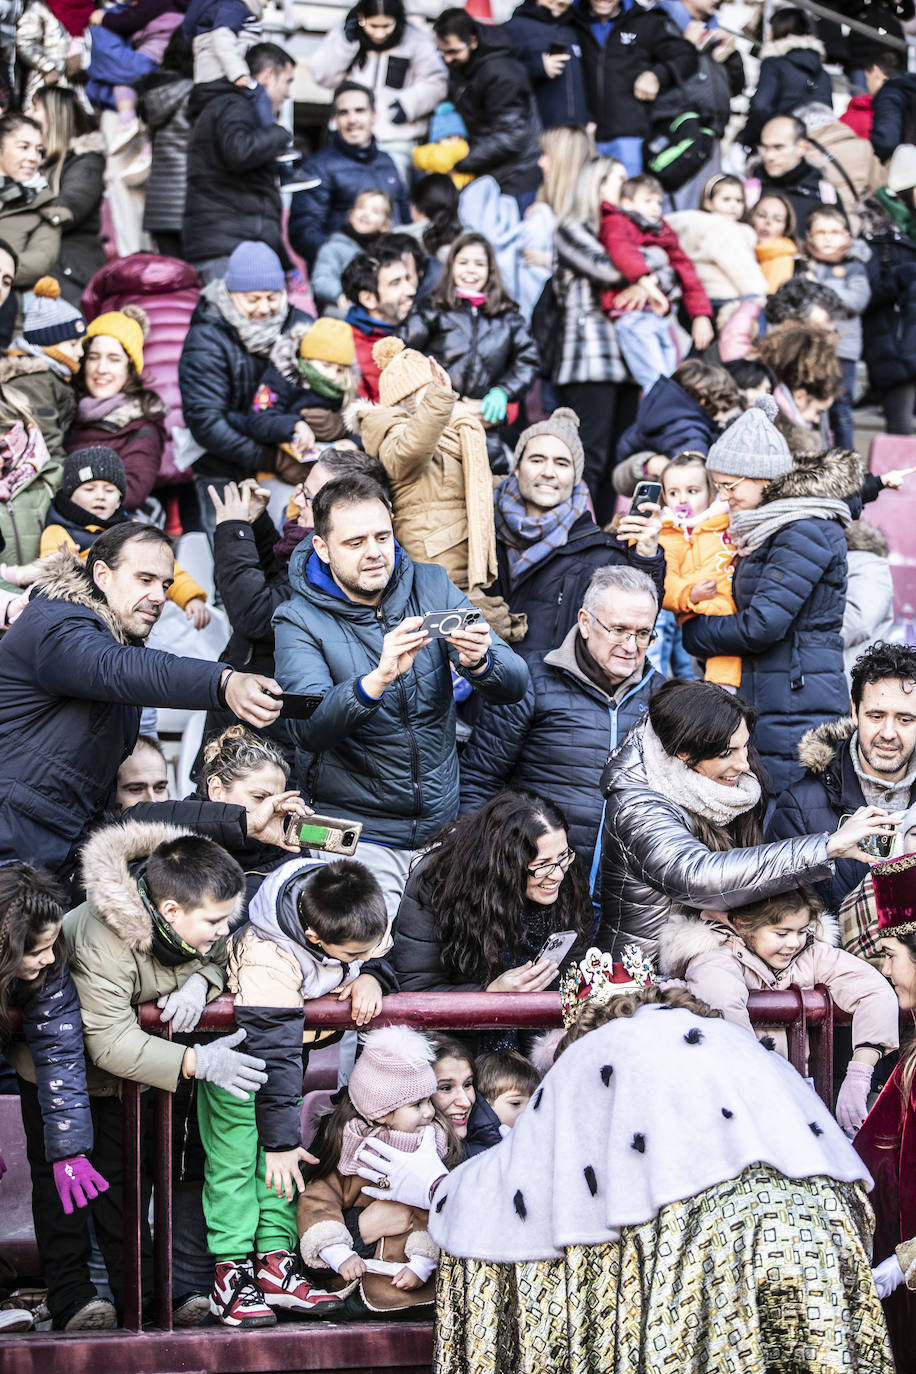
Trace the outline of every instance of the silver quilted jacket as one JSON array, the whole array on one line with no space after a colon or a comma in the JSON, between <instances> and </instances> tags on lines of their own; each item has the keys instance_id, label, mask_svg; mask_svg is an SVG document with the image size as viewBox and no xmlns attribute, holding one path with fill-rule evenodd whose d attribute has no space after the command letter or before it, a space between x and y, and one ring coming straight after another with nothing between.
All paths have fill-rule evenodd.
<instances>
[{"instance_id":1,"label":"silver quilted jacket","mask_svg":"<svg viewBox=\"0 0 916 1374\"><path fill-rule=\"evenodd\" d=\"M598 946L619 956L624 945L635 942L654 958L661 929L671 917L705 909L724 911L794 888L801 883L816 883L832 875L832 865L827 858L827 832L722 852L711 852L694 834L695 818L684 808L648 786L643 762L642 725L635 726L608 760L600 783L606 799L600 873L601 914L597 937Z\"/></svg>"}]
</instances>

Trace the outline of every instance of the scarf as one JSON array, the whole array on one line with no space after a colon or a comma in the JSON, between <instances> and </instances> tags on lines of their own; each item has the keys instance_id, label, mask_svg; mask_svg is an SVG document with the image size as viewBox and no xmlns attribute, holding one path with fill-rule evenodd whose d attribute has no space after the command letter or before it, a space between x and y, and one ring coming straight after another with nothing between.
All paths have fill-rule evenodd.
<instances>
[{"instance_id":1,"label":"scarf","mask_svg":"<svg viewBox=\"0 0 916 1374\"><path fill-rule=\"evenodd\" d=\"M580 517L588 512L589 494L584 482L579 481L574 488L570 499L551 509L540 512L534 516L527 515L519 490L517 478L513 473L498 486L495 497L495 516L497 532L507 548L510 582L514 586L524 574L545 559L555 550L566 544L572 527Z\"/></svg>"},{"instance_id":2,"label":"scarf","mask_svg":"<svg viewBox=\"0 0 916 1374\"><path fill-rule=\"evenodd\" d=\"M613 697L614 688L607 676L603 673L589 651L581 633L577 632L573 644L574 655L576 664L588 681L609 698Z\"/></svg>"},{"instance_id":3,"label":"scarf","mask_svg":"<svg viewBox=\"0 0 916 1374\"><path fill-rule=\"evenodd\" d=\"M346 315L346 320L355 329L364 335L378 334L387 335L392 334L398 326L393 322L374 317L361 305L357 304L350 307Z\"/></svg>"},{"instance_id":4,"label":"scarf","mask_svg":"<svg viewBox=\"0 0 916 1374\"><path fill-rule=\"evenodd\" d=\"M730 521L729 534L740 556L747 556L767 542L782 528L804 519L837 520L846 528L852 523L852 515L845 501L835 498L810 496L780 499L751 510L738 512Z\"/></svg>"},{"instance_id":5,"label":"scarf","mask_svg":"<svg viewBox=\"0 0 916 1374\"><path fill-rule=\"evenodd\" d=\"M455 407L449 424L441 433L437 446L443 453L461 463L464 483L464 495L468 524L468 589L481 589L490 585L498 575L492 480L485 435L480 418L459 403Z\"/></svg>"},{"instance_id":6,"label":"scarf","mask_svg":"<svg viewBox=\"0 0 916 1374\"><path fill-rule=\"evenodd\" d=\"M343 1131L340 1157L336 1167L339 1173L346 1176L356 1175L361 1167L356 1155L367 1139L373 1137L381 1139L394 1148L405 1153L414 1153L419 1147L422 1133L411 1133L395 1131L383 1126L369 1124L360 1118L346 1122ZM434 1126L437 1150L440 1158L444 1158L448 1147L448 1138L444 1129L436 1120Z\"/></svg>"},{"instance_id":7,"label":"scarf","mask_svg":"<svg viewBox=\"0 0 916 1374\"><path fill-rule=\"evenodd\" d=\"M17 420L0 441L0 501L9 501L19 489L29 482L49 460L49 455L43 436L37 426L26 428L22 421Z\"/></svg>"},{"instance_id":8,"label":"scarf","mask_svg":"<svg viewBox=\"0 0 916 1374\"><path fill-rule=\"evenodd\" d=\"M340 227L340 232L349 238L364 252L368 252L380 235L380 231L374 231L366 233L358 231L346 220Z\"/></svg>"},{"instance_id":9,"label":"scarf","mask_svg":"<svg viewBox=\"0 0 916 1374\"><path fill-rule=\"evenodd\" d=\"M197 949L186 942L164 918L153 903L148 892L145 877L141 874L137 879L137 889L142 903L151 922L151 951L156 959L166 967L176 967L202 957Z\"/></svg>"},{"instance_id":10,"label":"scarf","mask_svg":"<svg viewBox=\"0 0 916 1374\"><path fill-rule=\"evenodd\" d=\"M235 331L247 352L260 356L267 356L281 334L289 309L287 298L284 292L278 311L266 320L249 320L235 305L223 279L217 279L205 286L201 294L220 314L228 325Z\"/></svg>"},{"instance_id":11,"label":"scarf","mask_svg":"<svg viewBox=\"0 0 916 1374\"><path fill-rule=\"evenodd\" d=\"M117 393L108 397L95 397L88 395L81 398L78 404L78 415L81 425L87 427L107 420L111 414L128 401L127 396L123 393Z\"/></svg>"},{"instance_id":12,"label":"scarf","mask_svg":"<svg viewBox=\"0 0 916 1374\"><path fill-rule=\"evenodd\" d=\"M720 826L726 826L753 808L760 801L761 785L753 773L742 774L732 787L705 777L676 757L668 755L648 719L642 729L643 762L648 786L686 810Z\"/></svg>"},{"instance_id":13,"label":"scarf","mask_svg":"<svg viewBox=\"0 0 916 1374\"><path fill-rule=\"evenodd\" d=\"M455 292L456 296L461 300L465 301L473 307L479 309L483 307L486 302L486 294L465 292L456 287Z\"/></svg>"},{"instance_id":14,"label":"scarf","mask_svg":"<svg viewBox=\"0 0 916 1374\"><path fill-rule=\"evenodd\" d=\"M38 173L26 183L18 182L4 174L0 174L0 209L20 207L30 204L48 185L46 179Z\"/></svg>"},{"instance_id":15,"label":"scarf","mask_svg":"<svg viewBox=\"0 0 916 1374\"><path fill-rule=\"evenodd\" d=\"M79 363L73 360L53 345L43 347L31 343L20 334L13 341L11 349L28 356L39 359L47 365L49 370L69 381L79 369Z\"/></svg>"},{"instance_id":16,"label":"scarf","mask_svg":"<svg viewBox=\"0 0 916 1374\"><path fill-rule=\"evenodd\" d=\"M89 24L89 17L96 6L93 0L47 0L48 7L60 23L72 37L79 38L83 36Z\"/></svg>"},{"instance_id":17,"label":"scarf","mask_svg":"<svg viewBox=\"0 0 916 1374\"><path fill-rule=\"evenodd\" d=\"M324 399L342 401L345 389L323 374L310 360L299 358L298 363L299 372L309 388Z\"/></svg>"},{"instance_id":18,"label":"scarf","mask_svg":"<svg viewBox=\"0 0 916 1374\"><path fill-rule=\"evenodd\" d=\"M903 201L883 186L875 194L875 198L902 234L912 239L916 239L916 213Z\"/></svg>"},{"instance_id":19,"label":"scarf","mask_svg":"<svg viewBox=\"0 0 916 1374\"><path fill-rule=\"evenodd\" d=\"M302 540L312 533L312 529L299 525L298 518L294 517L285 522L281 535L273 547L273 552L276 557L287 562L295 549Z\"/></svg>"}]
</instances>

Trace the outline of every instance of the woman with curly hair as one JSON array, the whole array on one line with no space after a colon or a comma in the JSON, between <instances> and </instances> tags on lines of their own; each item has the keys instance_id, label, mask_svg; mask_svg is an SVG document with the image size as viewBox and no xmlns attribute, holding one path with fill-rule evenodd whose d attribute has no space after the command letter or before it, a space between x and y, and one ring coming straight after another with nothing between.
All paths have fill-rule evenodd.
<instances>
[{"instance_id":1,"label":"woman with curly hair","mask_svg":"<svg viewBox=\"0 0 916 1374\"><path fill-rule=\"evenodd\" d=\"M736 1369L782 1374L868 1369L871 1374L892 1374L893 1361L870 1269L871 1214L866 1195L870 1177L826 1107L787 1062L679 988L641 987L631 980L628 993L598 1006L587 1000L531 1102L502 1143L445 1174L430 1135L415 1154L399 1157L384 1144L366 1143L359 1154L368 1195L429 1207L429 1231L440 1248L434 1374L516 1374L534 1368L585 1374L669 1368L687 1374ZM584 982L595 982L591 959Z\"/></svg>"},{"instance_id":2,"label":"woman with curly hair","mask_svg":"<svg viewBox=\"0 0 916 1374\"><path fill-rule=\"evenodd\" d=\"M591 936L593 917L584 868L569 845L566 821L554 803L525 791L501 791L480 809L449 823L410 875L396 920L391 958L402 990L485 990L493 992L542 991L556 983L560 968L550 960L535 962L545 940L556 931L575 931L580 941Z\"/></svg>"},{"instance_id":3,"label":"woman with curly hair","mask_svg":"<svg viewBox=\"0 0 916 1374\"><path fill-rule=\"evenodd\" d=\"M776 373L778 385L772 393L780 412L775 421L776 426L784 435L792 453L817 451L830 445L826 416L842 387L842 373L838 355L838 337L831 328L790 319L769 330L756 346L756 355Z\"/></svg>"}]
</instances>

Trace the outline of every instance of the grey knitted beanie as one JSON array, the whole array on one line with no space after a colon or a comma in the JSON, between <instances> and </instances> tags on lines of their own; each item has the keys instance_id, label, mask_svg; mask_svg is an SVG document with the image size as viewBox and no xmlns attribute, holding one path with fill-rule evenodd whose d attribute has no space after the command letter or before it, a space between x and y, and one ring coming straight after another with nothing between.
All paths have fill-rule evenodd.
<instances>
[{"instance_id":1,"label":"grey knitted beanie","mask_svg":"<svg viewBox=\"0 0 916 1374\"><path fill-rule=\"evenodd\" d=\"M514 451L513 468L517 467L519 461L529 441L537 435L551 435L561 440L570 449L577 484L582 479L585 458L584 451L579 435L579 417L571 408L559 407L547 419L531 425L522 432Z\"/></svg>"},{"instance_id":2,"label":"grey knitted beanie","mask_svg":"<svg viewBox=\"0 0 916 1374\"><path fill-rule=\"evenodd\" d=\"M706 460L708 471L732 476L773 480L789 472L793 466L792 456L786 440L772 422L779 413L778 405L769 394L756 398L754 405L737 418L710 447Z\"/></svg>"}]
</instances>

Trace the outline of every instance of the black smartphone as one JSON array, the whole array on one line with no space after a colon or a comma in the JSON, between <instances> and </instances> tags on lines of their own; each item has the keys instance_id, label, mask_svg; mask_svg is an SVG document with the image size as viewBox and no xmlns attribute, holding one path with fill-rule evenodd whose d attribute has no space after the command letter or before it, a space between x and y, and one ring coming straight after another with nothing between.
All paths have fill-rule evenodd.
<instances>
[{"instance_id":1,"label":"black smartphone","mask_svg":"<svg viewBox=\"0 0 916 1374\"><path fill-rule=\"evenodd\" d=\"M662 487L660 482L653 480L641 480L636 487L629 512L631 514L641 514L640 507L644 504L659 504L662 492Z\"/></svg>"},{"instance_id":2,"label":"black smartphone","mask_svg":"<svg viewBox=\"0 0 916 1374\"><path fill-rule=\"evenodd\" d=\"M547 54L551 56L558 55L568 55L568 49L566 45L558 42L551 42L548 47Z\"/></svg>"},{"instance_id":3,"label":"black smartphone","mask_svg":"<svg viewBox=\"0 0 916 1374\"><path fill-rule=\"evenodd\" d=\"M321 695L290 693L283 693L281 699L282 703L280 715L281 718L296 720L308 720L324 699ZM276 694L267 694L273 696L276 700Z\"/></svg>"}]
</instances>

